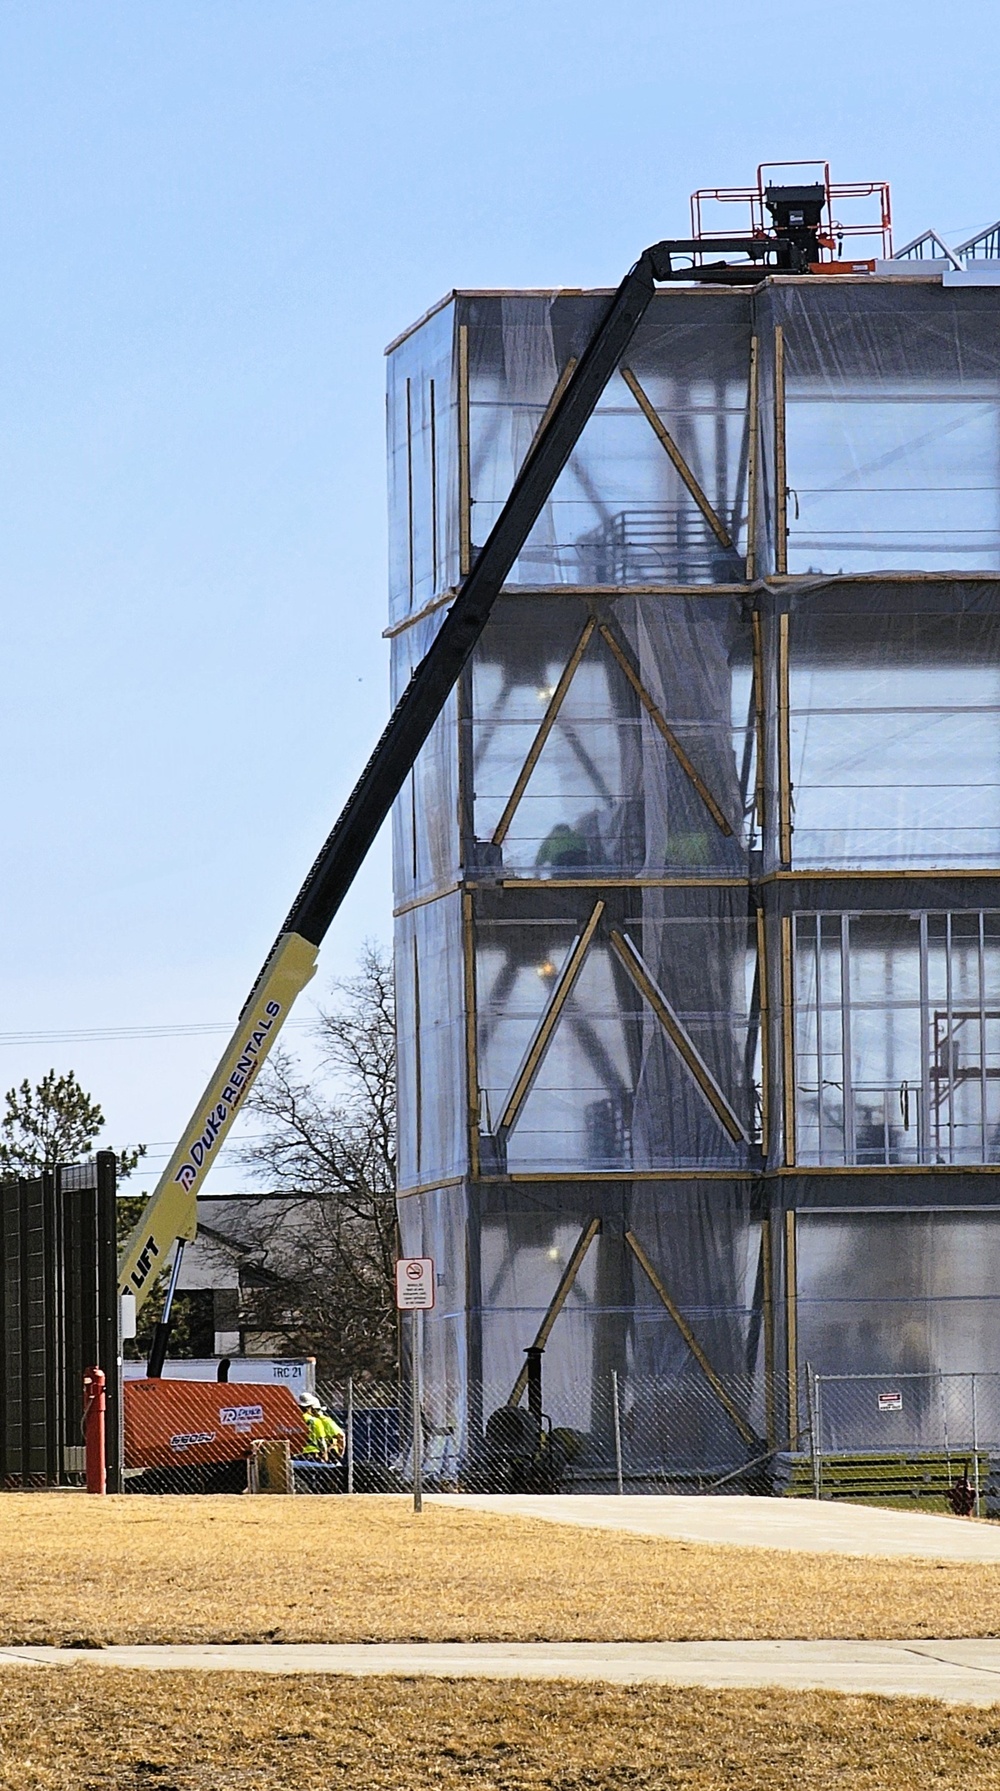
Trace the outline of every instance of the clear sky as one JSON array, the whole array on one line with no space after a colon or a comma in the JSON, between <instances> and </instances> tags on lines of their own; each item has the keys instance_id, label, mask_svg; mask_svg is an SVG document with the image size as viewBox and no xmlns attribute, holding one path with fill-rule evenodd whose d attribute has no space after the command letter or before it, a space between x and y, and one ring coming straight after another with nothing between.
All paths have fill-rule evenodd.
<instances>
[{"instance_id":1,"label":"clear sky","mask_svg":"<svg viewBox=\"0 0 1000 1791\"><path fill-rule=\"evenodd\" d=\"M109 1115L109 1141L165 1144L180 1131L224 1040L215 1035L30 1043L10 1036L232 1021L312 857L364 762L386 716L383 345L450 287L614 284L647 241L687 230L687 196L696 185L748 183L759 160L826 156L839 177L891 180L899 243L930 224L955 241L1000 216L996 114L997 10L977 2L738 0L473 0L0 0L0 577L2 581L3 1003L0 1086L72 1066ZM389 857L382 841L323 949L320 984L349 970L364 936L390 939ZM213 1185L239 1181L223 1164Z\"/></svg>"}]
</instances>

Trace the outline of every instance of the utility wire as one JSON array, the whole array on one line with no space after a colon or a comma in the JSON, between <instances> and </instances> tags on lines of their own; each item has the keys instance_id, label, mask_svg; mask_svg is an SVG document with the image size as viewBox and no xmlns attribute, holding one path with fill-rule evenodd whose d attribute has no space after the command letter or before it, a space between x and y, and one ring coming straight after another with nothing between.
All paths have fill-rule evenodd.
<instances>
[{"instance_id":1,"label":"utility wire","mask_svg":"<svg viewBox=\"0 0 1000 1791\"><path fill-rule=\"evenodd\" d=\"M203 1036L213 1034L232 1034L235 1022L204 1022L130 1027L89 1028L76 1030L48 1031L0 1032L0 1047L29 1044L89 1042ZM314 1020L306 1018L292 1019L285 1022L288 1027L307 1027L315 1024Z\"/></svg>"}]
</instances>

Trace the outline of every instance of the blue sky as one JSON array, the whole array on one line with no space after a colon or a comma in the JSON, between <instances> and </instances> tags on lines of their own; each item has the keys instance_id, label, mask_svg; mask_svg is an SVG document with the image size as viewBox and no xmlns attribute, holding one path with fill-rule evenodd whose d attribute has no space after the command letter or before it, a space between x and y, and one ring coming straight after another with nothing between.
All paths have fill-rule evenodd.
<instances>
[{"instance_id":1,"label":"blue sky","mask_svg":"<svg viewBox=\"0 0 1000 1791\"><path fill-rule=\"evenodd\" d=\"M0 573L5 617L0 741L3 811L3 1035L182 1025L233 1019L315 850L360 770L386 715L383 345L451 286L613 284L648 241L687 229L687 194L697 185L746 183L760 159L828 156L838 177L890 179L899 243L931 223L955 241L1000 215L995 99L997 12L986 4L841 4L559 0L322 0L0 0ZM53 1065L76 1070L107 1111L110 1140L166 1144L182 1127L223 1040L203 1036L0 1044L0 1089ZM320 983L349 970L364 936L390 937L389 857L382 841L324 947Z\"/></svg>"}]
</instances>

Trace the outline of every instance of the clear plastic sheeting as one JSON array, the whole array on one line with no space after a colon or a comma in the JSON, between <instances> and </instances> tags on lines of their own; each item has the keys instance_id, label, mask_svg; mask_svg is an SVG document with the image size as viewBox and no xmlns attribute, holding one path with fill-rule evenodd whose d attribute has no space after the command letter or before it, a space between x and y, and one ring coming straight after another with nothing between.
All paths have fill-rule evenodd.
<instances>
[{"instance_id":1,"label":"clear plastic sheeting","mask_svg":"<svg viewBox=\"0 0 1000 1791\"><path fill-rule=\"evenodd\" d=\"M397 922L395 955L398 1095L397 1172L401 1191L464 1171L467 1147L464 1110L456 1094L464 1082L464 1036L460 899L457 895L410 910Z\"/></svg>"},{"instance_id":2,"label":"clear plastic sheeting","mask_svg":"<svg viewBox=\"0 0 1000 1791\"><path fill-rule=\"evenodd\" d=\"M485 1140L501 1143L508 1170L565 1170L568 1166L588 1171L746 1166L756 1123L759 1029L751 1020L753 946L745 913L745 892L710 890L697 904L657 890L638 891L616 913L604 897L594 902L588 916L579 900L547 901L548 914L532 918L484 920L478 928L480 1121ZM551 1023L600 900L604 906L569 992Z\"/></svg>"},{"instance_id":3,"label":"clear plastic sheeting","mask_svg":"<svg viewBox=\"0 0 1000 1791\"><path fill-rule=\"evenodd\" d=\"M788 514L787 571L793 574L899 571L1000 571L1000 364L997 357L997 296L987 289L953 290L935 283L830 279L770 282L754 301L754 328L765 349L764 401L774 422L774 331L783 331L787 501L769 505L770 558L760 569L782 570L775 558L775 519ZM774 431L764 430L770 489L774 489Z\"/></svg>"},{"instance_id":4,"label":"clear plastic sheeting","mask_svg":"<svg viewBox=\"0 0 1000 1791\"><path fill-rule=\"evenodd\" d=\"M659 291L538 520L471 660L394 809L402 1248L436 1259L439 1303L424 1325L425 1438L437 1483L527 1490L562 1485L763 1484L779 1453L806 1448L810 1375L983 1373L1000 1359L994 1213L1000 1194L1000 289L949 289L925 279L772 278L757 289ZM456 294L391 351L389 419L394 694L427 650L609 297L601 293ZM930 1414L910 1439L937 1448Z\"/></svg>"},{"instance_id":5,"label":"clear plastic sheeting","mask_svg":"<svg viewBox=\"0 0 1000 1791\"><path fill-rule=\"evenodd\" d=\"M992 1372L1000 1354L1000 1212L848 1213L800 1216L797 1228L798 1257L797 1302L801 1361L818 1373Z\"/></svg>"},{"instance_id":6,"label":"clear plastic sheeting","mask_svg":"<svg viewBox=\"0 0 1000 1791\"><path fill-rule=\"evenodd\" d=\"M740 545L746 535L747 397L749 370L749 305L738 292L682 292L657 295L629 348L627 369L671 437L703 494L703 505L692 495L622 372L613 377L511 574L511 584L623 585L641 583L717 583L744 576ZM461 303L461 327L468 329L471 536L473 548L486 540L561 377L580 356L607 301L594 295L557 293L466 298ZM722 542L706 514L706 504L713 510L729 543Z\"/></svg>"},{"instance_id":7,"label":"clear plastic sheeting","mask_svg":"<svg viewBox=\"0 0 1000 1791\"><path fill-rule=\"evenodd\" d=\"M458 581L460 551L457 501L459 436L458 421L458 380L453 312L450 305L435 312L417 332L404 338L388 355L388 399L387 408L390 529L389 546L390 622L397 623L419 610Z\"/></svg>"},{"instance_id":8,"label":"clear plastic sheeting","mask_svg":"<svg viewBox=\"0 0 1000 1791\"><path fill-rule=\"evenodd\" d=\"M1000 603L996 584L959 585L946 580L938 584L833 585L795 595L789 603L788 695L793 816L792 864L798 868L883 869L894 867L973 868L1000 864Z\"/></svg>"},{"instance_id":9,"label":"clear plastic sheeting","mask_svg":"<svg viewBox=\"0 0 1000 1791\"><path fill-rule=\"evenodd\" d=\"M504 601L499 607L476 656L469 746L474 778L474 848L480 868L512 875L552 877L590 873L746 875L755 770L750 630L736 599L671 599L632 599L604 605L573 600Z\"/></svg>"}]
</instances>

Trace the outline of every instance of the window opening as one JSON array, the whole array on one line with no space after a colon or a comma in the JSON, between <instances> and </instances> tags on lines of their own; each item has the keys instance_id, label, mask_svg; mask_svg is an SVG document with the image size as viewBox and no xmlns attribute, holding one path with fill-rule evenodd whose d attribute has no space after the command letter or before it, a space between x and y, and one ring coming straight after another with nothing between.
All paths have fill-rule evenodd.
<instances>
[{"instance_id":1,"label":"window opening","mask_svg":"<svg viewBox=\"0 0 1000 1791\"><path fill-rule=\"evenodd\" d=\"M984 1164L1000 1159L1000 914L980 912L916 914L799 914L793 921L796 998L795 1037L795 1110L800 1163L865 1167Z\"/></svg>"}]
</instances>

